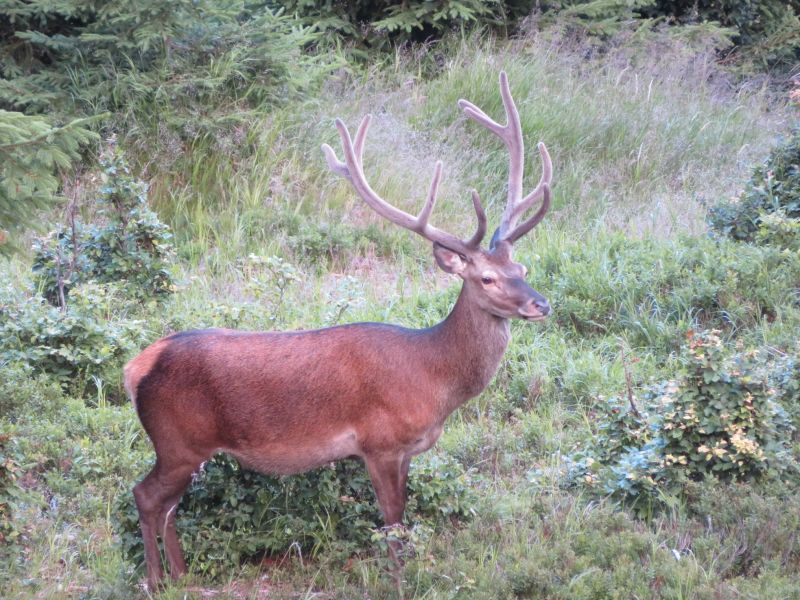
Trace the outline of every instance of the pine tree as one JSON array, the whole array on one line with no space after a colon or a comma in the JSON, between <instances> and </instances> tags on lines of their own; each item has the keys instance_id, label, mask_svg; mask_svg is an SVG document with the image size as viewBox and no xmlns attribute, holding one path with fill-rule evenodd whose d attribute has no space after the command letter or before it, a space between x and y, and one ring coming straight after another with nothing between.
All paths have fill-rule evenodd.
<instances>
[{"instance_id":1,"label":"pine tree","mask_svg":"<svg viewBox=\"0 0 800 600\"><path fill-rule=\"evenodd\" d=\"M75 120L62 127L55 126L44 117L26 115L22 113L0 110L0 254L7 254L16 247L12 237L25 227L31 226L38 211L51 205L57 200L60 183L59 172L65 170L78 158L81 145L97 139L98 135L86 129L89 119Z\"/></svg>"}]
</instances>

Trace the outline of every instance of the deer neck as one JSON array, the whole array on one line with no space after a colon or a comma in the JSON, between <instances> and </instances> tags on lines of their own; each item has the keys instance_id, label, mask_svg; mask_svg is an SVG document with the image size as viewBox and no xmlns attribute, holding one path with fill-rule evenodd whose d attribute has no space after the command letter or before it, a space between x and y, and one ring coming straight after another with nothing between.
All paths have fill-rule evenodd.
<instances>
[{"instance_id":1,"label":"deer neck","mask_svg":"<svg viewBox=\"0 0 800 600\"><path fill-rule=\"evenodd\" d=\"M433 338L436 356L432 357L432 364L437 364L445 376L444 385L447 391L444 395L442 408L446 416L469 399L481 393L490 382L497 370L510 338L510 329L508 319L495 316L481 309L468 285L464 284L454 307L445 320L430 330Z\"/></svg>"}]
</instances>

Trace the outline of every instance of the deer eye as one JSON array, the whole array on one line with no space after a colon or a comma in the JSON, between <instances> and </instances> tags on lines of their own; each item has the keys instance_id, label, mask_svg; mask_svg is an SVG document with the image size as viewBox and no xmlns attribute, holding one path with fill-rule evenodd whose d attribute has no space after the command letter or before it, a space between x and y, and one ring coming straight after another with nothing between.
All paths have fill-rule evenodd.
<instances>
[{"instance_id":1,"label":"deer eye","mask_svg":"<svg viewBox=\"0 0 800 600\"><path fill-rule=\"evenodd\" d=\"M482 279L481 280L484 285L490 285L494 283L494 279L490 277L482 277Z\"/></svg>"}]
</instances>

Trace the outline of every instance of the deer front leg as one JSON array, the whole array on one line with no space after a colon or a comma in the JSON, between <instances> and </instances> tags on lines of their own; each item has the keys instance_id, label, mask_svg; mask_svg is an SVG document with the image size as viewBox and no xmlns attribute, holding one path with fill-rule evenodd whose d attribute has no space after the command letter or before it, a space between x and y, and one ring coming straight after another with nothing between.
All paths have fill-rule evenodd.
<instances>
[{"instance_id":1,"label":"deer front leg","mask_svg":"<svg viewBox=\"0 0 800 600\"><path fill-rule=\"evenodd\" d=\"M410 460L403 456L392 455L388 456L369 456L364 459L383 515L385 525L391 526L402 522L406 499L406 492L405 488Z\"/></svg>"},{"instance_id":2,"label":"deer front leg","mask_svg":"<svg viewBox=\"0 0 800 600\"><path fill-rule=\"evenodd\" d=\"M411 457L393 455L389 456L369 456L364 459L384 518L385 526L401 525L406 501L406 484ZM392 573L398 592L399 597L403 598L402 574L403 562L401 557L402 544L399 540L389 540L388 545L390 558L394 566Z\"/></svg>"}]
</instances>

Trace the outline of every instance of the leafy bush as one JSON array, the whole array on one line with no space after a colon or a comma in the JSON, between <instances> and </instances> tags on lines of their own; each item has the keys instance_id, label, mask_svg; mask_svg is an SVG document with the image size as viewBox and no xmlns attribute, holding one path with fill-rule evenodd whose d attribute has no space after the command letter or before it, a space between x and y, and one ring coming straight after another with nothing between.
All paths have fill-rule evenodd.
<instances>
[{"instance_id":1,"label":"leafy bush","mask_svg":"<svg viewBox=\"0 0 800 600\"><path fill-rule=\"evenodd\" d=\"M111 285L85 284L72 290L72 305L68 313L48 304L39 297L0 305L0 361L18 362L28 366L36 373L45 373L63 386L81 395L88 392L102 392L104 382L119 382L122 362L137 346L142 334L141 322L124 319L108 319L112 307L119 304L118 291Z\"/></svg>"},{"instance_id":2,"label":"leafy bush","mask_svg":"<svg viewBox=\"0 0 800 600\"><path fill-rule=\"evenodd\" d=\"M8 435L0 434L0 557L4 556L10 547L14 545L19 535L18 530L13 519L13 502L17 494L16 489L16 480L20 470L19 466L7 452L6 447L10 439Z\"/></svg>"},{"instance_id":3,"label":"leafy bush","mask_svg":"<svg viewBox=\"0 0 800 600\"><path fill-rule=\"evenodd\" d=\"M102 283L121 283L126 295L142 301L168 294L172 288L172 279L168 269L174 254L169 229L147 205L147 185L132 175L123 156L112 148L100 161L103 169L100 177L102 185L97 201L106 224L85 225L75 221L73 213L69 228L61 227L45 239L38 239L34 246L35 253L33 267L37 285L44 297L53 304L65 306L71 287L91 280Z\"/></svg>"},{"instance_id":4,"label":"leafy bush","mask_svg":"<svg viewBox=\"0 0 800 600\"><path fill-rule=\"evenodd\" d=\"M770 467L779 472L788 469L791 456L787 455L788 427L785 413L777 401L779 397L777 390L771 389L758 353L750 352L736 355L730 360L726 359L722 342L714 332L692 335L688 343L689 363L679 386L666 385L656 390L663 393L658 399L662 419L659 425L664 440L665 465L685 465L691 476L713 474L721 478L746 479L761 475Z\"/></svg>"},{"instance_id":5,"label":"leafy bush","mask_svg":"<svg viewBox=\"0 0 800 600\"><path fill-rule=\"evenodd\" d=\"M7 428L13 439L15 457L20 466L19 475L24 478L27 506L40 504L45 512L29 514L30 520L59 519L72 523L107 512L110 500L120 493L129 493L130 482L137 476L151 450L131 405L88 407L82 399L66 398L57 406L51 407L45 418L33 408L27 411L19 411L12 424Z\"/></svg>"},{"instance_id":6,"label":"leafy bush","mask_svg":"<svg viewBox=\"0 0 800 600\"><path fill-rule=\"evenodd\" d=\"M11 420L15 419L18 414L27 413L42 416L49 415L63 400L63 390L58 383L45 374L41 373L37 375L29 364L18 362L6 362L0 361L0 414Z\"/></svg>"},{"instance_id":7,"label":"leafy bush","mask_svg":"<svg viewBox=\"0 0 800 600\"><path fill-rule=\"evenodd\" d=\"M711 229L718 234L730 237L738 241L772 243L790 247L795 243L797 228L800 221L800 127L785 140L774 148L765 162L754 169L753 175L738 199L720 203L710 208L708 218Z\"/></svg>"},{"instance_id":8,"label":"leafy bush","mask_svg":"<svg viewBox=\"0 0 800 600\"><path fill-rule=\"evenodd\" d=\"M342 557L371 548L372 531L380 524L380 514L370 481L360 461L342 461L306 474L283 478L272 477L243 469L231 458L221 455L208 462L192 483L178 508L177 525L189 563L199 570L215 575L231 571L231 566L260 555L285 553L295 546L304 552L339 553ZM440 524L454 518L471 518L474 499L468 475L455 460L427 453L415 459L410 472L407 520ZM122 545L126 553L138 564L142 563L143 551L137 513L132 494L126 494L120 498L115 512Z\"/></svg>"},{"instance_id":9,"label":"leafy bush","mask_svg":"<svg viewBox=\"0 0 800 600\"><path fill-rule=\"evenodd\" d=\"M796 346L793 352L787 353L775 360L772 367L769 371L770 385L781 393L781 403L791 418L795 440L800 434L800 346Z\"/></svg>"},{"instance_id":10,"label":"leafy bush","mask_svg":"<svg viewBox=\"0 0 800 600\"><path fill-rule=\"evenodd\" d=\"M680 491L686 480L701 480L709 476L723 480L751 480L770 473L783 475L797 471L790 447L793 428L779 401L784 392L769 385L782 379L769 374L786 369L781 364L767 363L758 352L744 352L728 358L716 331L691 334L684 350L685 368L677 379L661 383L646 390L644 399L650 413L639 413L614 398L606 406L595 438L572 456L571 479L622 497L657 497L659 491Z\"/></svg>"}]
</instances>

